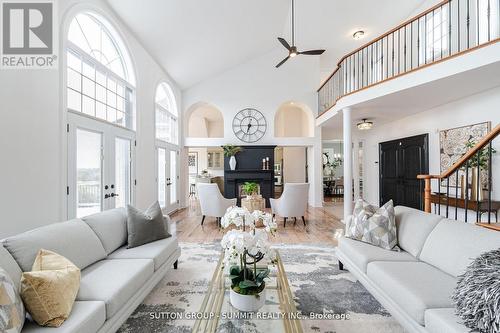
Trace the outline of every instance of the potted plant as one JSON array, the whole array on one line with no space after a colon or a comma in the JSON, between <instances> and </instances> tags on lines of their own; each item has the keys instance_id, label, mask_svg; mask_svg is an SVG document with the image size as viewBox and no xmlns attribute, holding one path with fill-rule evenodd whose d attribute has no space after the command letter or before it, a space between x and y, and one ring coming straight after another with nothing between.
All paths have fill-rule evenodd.
<instances>
[{"instance_id":1,"label":"potted plant","mask_svg":"<svg viewBox=\"0 0 500 333\"><path fill-rule=\"evenodd\" d=\"M258 311L265 303L265 280L269 274L269 269L266 267L257 267L257 263L264 259L274 264L276 260L275 252L271 249L268 240L268 234L274 235L277 228L276 223L271 214L258 211L250 213L246 209L238 207L231 207L227 211L221 221L221 227L226 228L232 226L236 227L225 234L221 242L224 253L225 267L228 267L229 279L231 280L230 297L231 304L237 309L243 311ZM264 228L256 228L255 221L262 221ZM245 231L246 227L249 227L249 231Z\"/></svg>"},{"instance_id":2,"label":"potted plant","mask_svg":"<svg viewBox=\"0 0 500 333\"><path fill-rule=\"evenodd\" d=\"M258 192L259 187L257 183L255 182L246 182L242 185L242 189L244 193L245 194L249 197L251 198L255 198L259 193Z\"/></svg>"},{"instance_id":3,"label":"potted plant","mask_svg":"<svg viewBox=\"0 0 500 333\"><path fill-rule=\"evenodd\" d=\"M242 151L242 148L238 146L230 145L232 144L228 144L222 146L224 152L224 156L230 158L229 163L231 170L235 170L236 166L236 162L235 155L241 151Z\"/></svg>"},{"instance_id":4,"label":"potted plant","mask_svg":"<svg viewBox=\"0 0 500 333\"><path fill-rule=\"evenodd\" d=\"M471 189L471 200L476 201L482 201L484 197L484 189L487 182L487 179L485 171L488 169L489 159L489 153L487 148L482 148L484 149L479 150L478 155L474 155L474 157L470 160L469 165L471 168L471 174L472 178L470 187ZM473 148L476 144L471 138L466 144L467 151ZM495 154L497 150L492 149L491 153ZM478 173L478 168L480 177L477 177ZM479 192L478 189L478 181L479 183Z\"/></svg>"}]
</instances>

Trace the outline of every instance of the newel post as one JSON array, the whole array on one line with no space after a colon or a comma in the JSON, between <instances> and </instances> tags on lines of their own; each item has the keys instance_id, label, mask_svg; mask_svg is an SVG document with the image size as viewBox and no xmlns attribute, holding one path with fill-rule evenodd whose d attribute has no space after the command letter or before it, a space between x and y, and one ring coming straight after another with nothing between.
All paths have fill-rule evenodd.
<instances>
[{"instance_id":1,"label":"newel post","mask_svg":"<svg viewBox=\"0 0 500 333\"><path fill-rule=\"evenodd\" d=\"M418 175L417 178L420 179L424 179L424 211L428 213L431 213L431 176L429 175Z\"/></svg>"}]
</instances>

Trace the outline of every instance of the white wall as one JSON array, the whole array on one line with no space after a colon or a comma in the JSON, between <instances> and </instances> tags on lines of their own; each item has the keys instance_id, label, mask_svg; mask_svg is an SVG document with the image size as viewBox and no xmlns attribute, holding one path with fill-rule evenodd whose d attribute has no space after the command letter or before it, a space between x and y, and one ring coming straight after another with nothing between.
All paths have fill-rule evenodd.
<instances>
[{"instance_id":1,"label":"white wall","mask_svg":"<svg viewBox=\"0 0 500 333\"><path fill-rule=\"evenodd\" d=\"M439 131L446 129L468 125L491 120L492 128L500 122L500 112L498 108L500 104L500 87L474 95L423 112L379 126L375 126L371 131L365 131L363 135L357 135L365 141L364 174L364 196L367 201L378 205L379 199L379 186L378 143L410 136L429 133L429 168L430 174L440 174L439 141ZM493 198L500 199L500 177L498 177L498 171L500 167L500 153L497 153L493 160ZM500 152L500 139L495 139L493 148ZM437 190L437 183L434 183L433 190Z\"/></svg>"},{"instance_id":2,"label":"white wall","mask_svg":"<svg viewBox=\"0 0 500 333\"><path fill-rule=\"evenodd\" d=\"M66 219L66 188L67 184L66 155L66 112L62 101L65 84L63 79L64 67L61 62L59 70L0 70L0 150L2 154L0 166L0 209L3 213L0 225L0 238L54 222ZM137 180L136 197L136 206L145 207L157 198L155 177L154 98L157 84L163 79L171 83L180 109L181 95L175 84L112 12L104 0L77 1L73 0L60 0L58 4L60 35L60 59L64 58L63 44L68 24L67 17L80 9L94 9L110 20L121 34L128 48L135 67L137 86L136 106L137 118L136 176ZM182 189L181 198L185 195Z\"/></svg>"},{"instance_id":3,"label":"white wall","mask_svg":"<svg viewBox=\"0 0 500 333\"><path fill-rule=\"evenodd\" d=\"M306 155L306 148L302 147L283 147L283 174L285 183L301 183L305 182L306 176L305 178Z\"/></svg>"},{"instance_id":4,"label":"white wall","mask_svg":"<svg viewBox=\"0 0 500 333\"><path fill-rule=\"evenodd\" d=\"M313 126L311 122L312 120L310 116L301 107L294 105L287 104L282 106L277 110L274 120L274 135L277 137L308 137L313 136Z\"/></svg>"},{"instance_id":5,"label":"white wall","mask_svg":"<svg viewBox=\"0 0 500 333\"><path fill-rule=\"evenodd\" d=\"M220 138L224 136L224 124L222 115L218 109L210 105L201 103L201 105L191 108L194 109L190 113L190 117L186 121L188 129L185 136L200 138L206 138L210 137L215 138Z\"/></svg>"},{"instance_id":6,"label":"white wall","mask_svg":"<svg viewBox=\"0 0 500 333\"><path fill-rule=\"evenodd\" d=\"M224 139L201 139L187 138L185 142L186 146L214 146L231 143L238 145L244 145L244 143L238 140L233 133L232 124L233 117L239 110L249 107L258 109L265 117L267 121L267 130L264 136L257 144L265 144L285 146L309 146L313 148L311 160L314 164L309 164L311 188L309 204L320 207L322 203L321 172L321 132L319 128L313 128L314 137L306 138L280 138L274 136L274 117L277 110L283 103L291 101L302 103L311 110L316 110L317 98L316 91L319 74L319 57L298 57L289 61L277 70L274 66L284 57L282 48L277 48L276 50L262 56L200 83L188 89L183 92L184 117L187 119L190 106L200 102L205 102L216 106L224 116ZM185 125L184 134L188 130Z\"/></svg>"}]
</instances>

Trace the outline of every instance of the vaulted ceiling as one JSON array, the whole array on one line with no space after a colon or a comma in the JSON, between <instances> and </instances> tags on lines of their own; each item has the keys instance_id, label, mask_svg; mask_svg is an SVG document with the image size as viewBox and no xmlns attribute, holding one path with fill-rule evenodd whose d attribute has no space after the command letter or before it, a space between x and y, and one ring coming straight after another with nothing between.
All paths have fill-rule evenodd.
<instances>
[{"instance_id":1,"label":"vaulted ceiling","mask_svg":"<svg viewBox=\"0 0 500 333\"><path fill-rule=\"evenodd\" d=\"M290 0L108 0L109 4L153 56L183 89L189 88L195 84L250 60L279 48L283 48L283 58L288 54L276 39L279 35L290 41ZM296 0L296 43L299 49L323 48L327 50L320 58L321 71L324 77L335 68L336 63L341 56L398 24L420 10L438 1L436 0ZM366 39L354 40L351 35L358 29L366 30ZM275 63L269 63L269 68L274 68ZM276 70L287 70L285 65ZM301 61L299 57L292 61Z\"/></svg>"}]
</instances>

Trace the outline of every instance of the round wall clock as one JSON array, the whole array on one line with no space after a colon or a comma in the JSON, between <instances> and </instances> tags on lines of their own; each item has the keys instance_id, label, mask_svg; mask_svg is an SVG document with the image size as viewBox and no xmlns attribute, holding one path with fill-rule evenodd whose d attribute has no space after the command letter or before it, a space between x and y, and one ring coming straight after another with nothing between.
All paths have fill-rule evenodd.
<instances>
[{"instance_id":1,"label":"round wall clock","mask_svg":"<svg viewBox=\"0 0 500 333\"><path fill-rule=\"evenodd\" d=\"M267 124L266 120L262 113L255 109L251 108L247 108L238 112L235 116L232 123L234 133L240 140L244 142L251 143L256 142L262 138L266 132Z\"/></svg>"}]
</instances>

